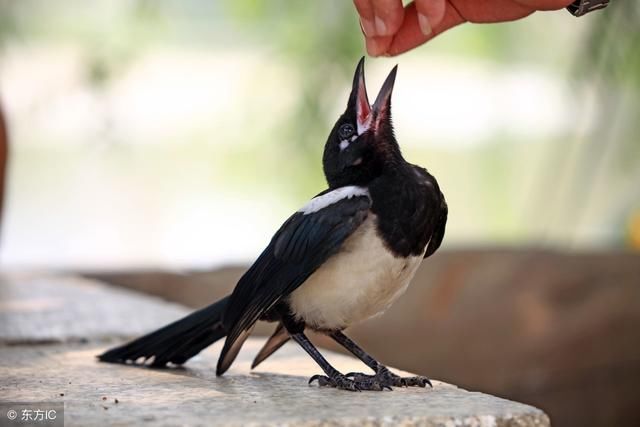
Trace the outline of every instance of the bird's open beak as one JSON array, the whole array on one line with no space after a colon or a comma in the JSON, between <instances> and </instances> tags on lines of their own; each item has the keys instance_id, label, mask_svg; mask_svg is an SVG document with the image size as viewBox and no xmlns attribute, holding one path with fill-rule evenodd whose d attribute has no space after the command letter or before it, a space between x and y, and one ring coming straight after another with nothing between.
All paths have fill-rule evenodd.
<instances>
[{"instance_id":1,"label":"bird's open beak","mask_svg":"<svg viewBox=\"0 0 640 427\"><path fill-rule=\"evenodd\" d=\"M391 99L397 71L397 65L391 70L378 94L372 107L369 103L366 89L364 73L364 56L358 63L354 76L351 94L349 100L349 108L356 113L357 132L359 136L370 129L377 131L381 124L390 120L391 110Z\"/></svg>"},{"instance_id":2,"label":"bird's open beak","mask_svg":"<svg viewBox=\"0 0 640 427\"><path fill-rule=\"evenodd\" d=\"M370 128L372 116L367 94L366 89L364 73L364 57L362 57L357 66L354 77L351 94L349 100L349 106L356 112L357 132L360 135Z\"/></svg>"}]
</instances>

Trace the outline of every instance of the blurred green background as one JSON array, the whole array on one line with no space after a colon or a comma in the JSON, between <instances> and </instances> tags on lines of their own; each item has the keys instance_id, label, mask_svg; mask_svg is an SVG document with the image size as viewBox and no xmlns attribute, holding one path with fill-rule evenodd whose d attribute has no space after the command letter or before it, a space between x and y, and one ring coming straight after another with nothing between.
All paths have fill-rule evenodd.
<instances>
[{"instance_id":1,"label":"blurred green background","mask_svg":"<svg viewBox=\"0 0 640 427\"><path fill-rule=\"evenodd\" d=\"M254 1L75 1L57 2L0 0L0 95L10 127L12 149L2 255L5 266L118 268L136 266L201 267L251 261L288 214L324 188L320 157L327 133L344 107L354 66L365 50L353 4L339 0L318 2ZM565 12L539 13L521 21L499 25L464 25L401 57L367 60L369 92L375 93L389 69L398 62L400 69L393 101L397 136L408 160L426 166L440 181L451 209L445 247L519 245L580 249L640 247L640 160L639 123L640 43L637 2L618 0L612 8L577 19Z\"/></svg>"}]
</instances>

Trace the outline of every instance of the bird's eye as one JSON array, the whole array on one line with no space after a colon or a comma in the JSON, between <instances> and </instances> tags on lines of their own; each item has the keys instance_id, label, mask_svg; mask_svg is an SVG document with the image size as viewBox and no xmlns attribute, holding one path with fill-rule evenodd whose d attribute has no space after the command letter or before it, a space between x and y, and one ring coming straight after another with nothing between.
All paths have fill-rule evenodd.
<instances>
[{"instance_id":1,"label":"bird's eye","mask_svg":"<svg viewBox=\"0 0 640 427\"><path fill-rule=\"evenodd\" d=\"M355 134L355 129L353 125L348 123L344 123L346 124L341 125L338 132L341 139L345 139L349 138Z\"/></svg>"}]
</instances>

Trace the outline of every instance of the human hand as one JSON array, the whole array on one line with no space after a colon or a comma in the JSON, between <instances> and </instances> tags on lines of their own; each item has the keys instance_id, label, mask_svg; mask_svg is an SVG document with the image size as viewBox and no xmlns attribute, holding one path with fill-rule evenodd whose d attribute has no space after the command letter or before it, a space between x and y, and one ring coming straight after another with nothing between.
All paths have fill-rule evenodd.
<instances>
[{"instance_id":1,"label":"human hand","mask_svg":"<svg viewBox=\"0 0 640 427\"><path fill-rule=\"evenodd\" d=\"M415 0L404 8L401 0L353 0L359 15L368 53L373 56L388 55L397 55L414 48L422 44L448 29L464 22L483 23L503 22L523 18L538 10L554 10L561 9L571 4L573 0Z\"/></svg>"}]
</instances>

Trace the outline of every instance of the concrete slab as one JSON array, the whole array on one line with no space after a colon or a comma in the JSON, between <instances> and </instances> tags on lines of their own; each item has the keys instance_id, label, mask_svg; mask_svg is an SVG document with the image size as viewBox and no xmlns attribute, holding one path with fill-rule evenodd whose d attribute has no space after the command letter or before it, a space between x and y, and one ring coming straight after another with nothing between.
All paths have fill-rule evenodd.
<instances>
[{"instance_id":1,"label":"concrete slab","mask_svg":"<svg viewBox=\"0 0 640 427\"><path fill-rule=\"evenodd\" d=\"M158 298L114 287L106 286L98 281L71 276L32 274L0 275L0 344L21 344L80 342L110 340L136 336L182 316L189 311L182 306L165 302Z\"/></svg>"},{"instance_id":2,"label":"concrete slab","mask_svg":"<svg viewBox=\"0 0 640 427\"><path fill-rule=\"evenodd\" d=\"M393 391L353 393L307 385L307 379L320 370L302 350L289 343L254 372L250 372L250 361L262 344L262 339L249 339L231 370L224 377L216 378L214 369L221 342L190 361L185 368L159 370L97 363L94 356L109 346L102 341L116 335L122 335L117 329L120 325L126 333L158 326L183 310L156 300L104 287L97 283L62 277L20 279L22 284L6 278L0 282L0 295L18 295L2 301L1 321L22 322L20 335L3 327L4 341L0 342L0 401L63 401L65 405L65 423L69 426L118 425L259 425L348 426L352 425L459 426L549 426L549 420L543 412L530 406L462 389L435 380L433 389L397 389ZM354 359L325 351L328 359L342 371L364 370L363 365ZM30 327L43 328L42 315L33 300L43 296L57 304L40 302L48 312L46 330L56 332L45 335L40 329L31 336ZM89 319L94 312L106 318L104 322L98 319L88 320L86 329L68 319L72 312ZM88 304L94 309L75 312L73 307ZM52 344L43 344L42 337L57 337ZM23 291L31 286L38 289L37 295ZM64 328L71 323L71 334ZM55 324L59 315L63 324ZM152 325L143 322L159 322Z\"/></svg>"}]
</instances>

